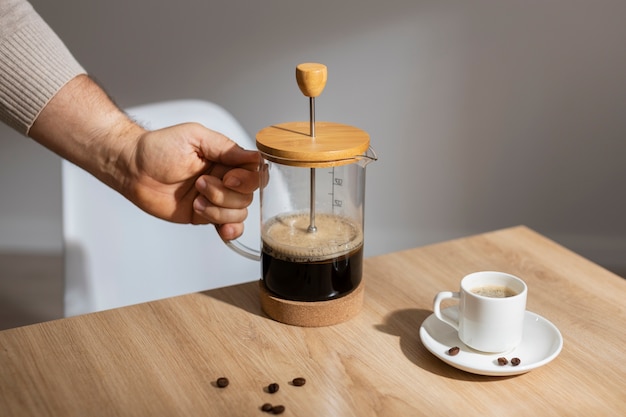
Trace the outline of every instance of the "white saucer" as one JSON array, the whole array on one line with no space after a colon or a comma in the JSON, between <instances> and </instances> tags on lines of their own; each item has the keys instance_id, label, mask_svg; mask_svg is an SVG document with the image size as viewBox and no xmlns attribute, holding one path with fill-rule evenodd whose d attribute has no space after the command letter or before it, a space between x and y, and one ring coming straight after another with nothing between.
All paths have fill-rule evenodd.
<instances>
[{"instance_id":1,"label":"white saucer","mask_svg":"<svg viewBox=\"0 0 626 417\"><path fill-rule=\"evenodd\" d=\"M422 323L420 330L420 337L425 347L438 358L452 366L471 373L492 376L507 376L525 373L548 363L554 359L561 351L563 344L562 336L556 326L544 318L526 310L524 324L523 339L520 345L508 352L493 354L480 352L468 347L459 340L457 331L447 324L442 322L432 314ZM454 319L458 318L458 306L453 306L442 311L443 314ZM451 357L447 352L450 348L458 345L460 352L456 355ZM497 358L506 357L510 363L503 366L499 365ZM510 360L515 357L519 358L522 362L517 366L511 366Z\"/></svg>"}]
</instances>

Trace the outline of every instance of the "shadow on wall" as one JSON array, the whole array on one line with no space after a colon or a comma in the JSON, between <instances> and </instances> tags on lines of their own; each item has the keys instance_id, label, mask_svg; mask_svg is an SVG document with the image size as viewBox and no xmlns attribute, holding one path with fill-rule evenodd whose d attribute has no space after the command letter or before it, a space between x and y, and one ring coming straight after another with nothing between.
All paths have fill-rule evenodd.
<instances>
[{"instance_id":1,"label":"shadow on wall","mask_svg":"<svg viewBox=\"0 0 626 417\"><path fill-rule=\"evenodd\" d=\"M64 287L65 291L63 296L64 316L71 316L92 311L96 305L96 286L93 282L93 274L90 274L90 269L87 263L89 262L85 248L78 242L67 239L64 244Z\"/></svg>"},{"instance_id":2,"label":"shadow on wall","mask_svg":"<svg viewBox=\"0 0 626 417\"><path fill-rule=\"evenodd\" d=\"M0 256L0 330L56 319L63 317L63 257L59 254L55 254L31 252L9 252L1 251Z\"/></svg>"},{"instance_id":3,"label":"shadow on wall","mask_svg":"<svg viewBox=\"0 0 626 417\"><path fill-rule=\"evenodd\" d=\"M228 108L251 134L270 124L308 118L307 105L294 83L293 72L296 63L313 60L329 65L329 83L317 103L317 119L352 124L369 132L381 161L368 172L367 245L374 254L523 223L599 263L617 267L624 265L626 249L626 194L622 192L626 169L622 156L626 153L626 118L622 116L626 91L626 56L623 52L625 2L599 0L592 3L563 0L540 2L390 0L386 2L351 0L336 2L321 0L313 9L301 2L208 2L192 0L175 3L163 0L88 2L78 0L32 1L49 20L84 64L123 106L181 96L206 98ZM65 10L74 10L82 19L73 19Z\"/></svg>"}]
</instances>

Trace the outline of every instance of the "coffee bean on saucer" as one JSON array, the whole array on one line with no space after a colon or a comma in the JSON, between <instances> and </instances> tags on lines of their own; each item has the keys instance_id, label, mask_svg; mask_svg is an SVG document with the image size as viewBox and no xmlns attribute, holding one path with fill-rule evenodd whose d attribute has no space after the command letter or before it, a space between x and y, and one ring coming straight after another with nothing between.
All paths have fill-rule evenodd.
<instances>
[{"instance_id":1,"label":"coffee bean on saucer","mask_svg":"<svg viewBox=\"0 0 626 417\"><path fill-rule=\"evenodd\" d=\"M460 351L460 348L457 346L453 346L455 347L452 347L447 351L448 355L453 356L457 355Z\"/></svg>"},{"instance_id":2,"label":"coffee bean on saucer","mask_svg":"<svg viewBox=\"0 0 626 417\"><path fill-rule=\"evenodd\" d=\"M522 361L518 358L516 357L511 359L511 365L514 366L518 366L521 362Z\"/></svg>"},{"instance_id":3,"label":"coffee bean on saucer","mask_svg":"<svg viewBox=\"0 0 626 417\"><path fill-rule=\"evenodd\" d=\"M224 377L221 377L216 380L216 385L220 388L224 388L228 386L229 385L229 381L228 378Z\"/></svg>"},{"instance_id":4,"label":"coffee bean on saucer","mask_svg":"<svg viewBox=\"0 0 626 417\"><path fill-rule=\"evenodd\" d=\"M268 385L267 390L270 393L276 393L279 389L279 384L275 383L272 383Z\"/></svg>"},{"instance_id":5,"label":"coffee bean on saucer","mask_svg":"<svg viewBox=\"0 0 626 417\"><path fill-rule=\"evenodd\" d=\"M306 384L306 379L302 377L297 377L292 380L292 384L295 386L302 386Z\"/></svg>"},{"instance_id":6,"label":"coffee bean on saucer","mask_svg":"<svg viewBox=\"0 0 626 417\"><path fill-rule=\"evenodd\" d=\"M504 357L499 357L497 360L499 365L502 366L504 366L508 364L508 360Z\"/></svg>"}]
</instances>

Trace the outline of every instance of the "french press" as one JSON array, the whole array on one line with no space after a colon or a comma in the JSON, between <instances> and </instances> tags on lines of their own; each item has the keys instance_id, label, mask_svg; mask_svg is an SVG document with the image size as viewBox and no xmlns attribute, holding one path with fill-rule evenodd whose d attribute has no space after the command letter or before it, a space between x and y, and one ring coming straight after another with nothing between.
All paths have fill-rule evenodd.
<instances>
[{"instance_id":1,"label":"french press","mask_svg":"<svg viewBox=\"0 0 626 417\"><path fill-rule=\"evenodd\" d=\"M305 63L296 66L296 79L302 93L309 98L310 117L308 122L291 122L272 125L261 129L256 136L256 145L262 157L260 197L261 211L261 252L251 249L237 241L228 242L232 249L249 258L261 260L260 298L262 307L266 314L277 321L298 326L325 326L343 322L358 314L362 306L364 287L362 276L364 228L365 167L377 158L370 146L369 134L353 126L315 120L315 98L321 94L327 82L327 67L321 64Z\"/></svg>"}]
</instances>

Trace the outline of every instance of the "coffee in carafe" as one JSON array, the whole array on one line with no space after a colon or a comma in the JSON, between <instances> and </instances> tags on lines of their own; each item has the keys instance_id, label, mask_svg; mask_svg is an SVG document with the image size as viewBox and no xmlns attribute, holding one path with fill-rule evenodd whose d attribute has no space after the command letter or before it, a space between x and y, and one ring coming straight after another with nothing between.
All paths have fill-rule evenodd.
<instances>
[{"instance_id":1,"label":"coffee in carafe","mask_svg":"<svg viewBox=\"0 0 626 417\"><path fill-rule=\"evenodd\" d=\"M272 293L290 300L311 301L319 301L330 300L348 294L360 284L362 272L363 244L363 234L360 225L345 217L329 214L317 215L317 230L314 234L308 231L309 221L309 213L280 214L271 219L262 228L262 277L267 287Z\"/></svg>"}]
</instances>

